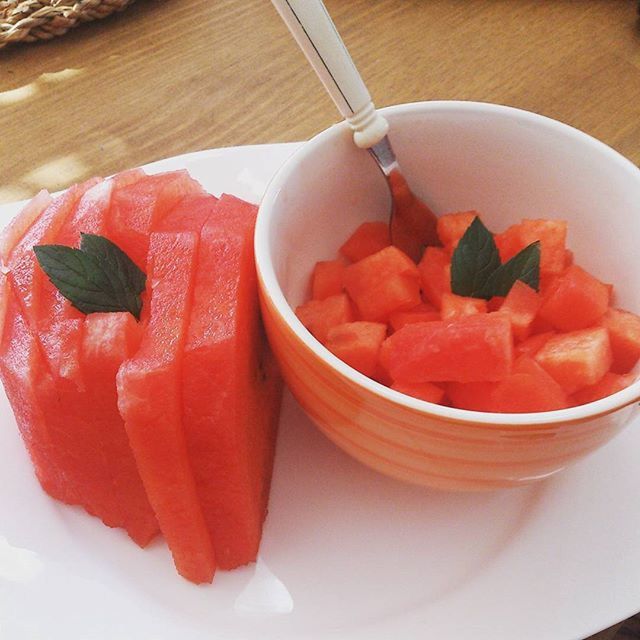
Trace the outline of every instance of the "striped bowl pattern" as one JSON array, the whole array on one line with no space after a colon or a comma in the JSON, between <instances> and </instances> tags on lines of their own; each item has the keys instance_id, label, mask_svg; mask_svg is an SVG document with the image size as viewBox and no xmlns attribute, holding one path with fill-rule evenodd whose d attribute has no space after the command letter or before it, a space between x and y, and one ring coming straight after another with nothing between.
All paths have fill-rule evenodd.
<instances>
[{"instance_id":1,"label":"striped bowl pattern","mask_svg":"<svg viewBox=\"0 0 640 640\"><path fill-rule=\"evenodd\" d=\"M592 418L547 424L541 423L497 425L478 422L449 420L389 399L341 375L329 362L316 354L295 334L264 291L263 285L262 310L268 337L290 390L313 421L334 443L364 464L389 476L412 483L448 490L486 490L519 485L544 478L563 469L570 463L592 452L619 432L638 410L636 404Z\"/></svg>"}]
</instances>

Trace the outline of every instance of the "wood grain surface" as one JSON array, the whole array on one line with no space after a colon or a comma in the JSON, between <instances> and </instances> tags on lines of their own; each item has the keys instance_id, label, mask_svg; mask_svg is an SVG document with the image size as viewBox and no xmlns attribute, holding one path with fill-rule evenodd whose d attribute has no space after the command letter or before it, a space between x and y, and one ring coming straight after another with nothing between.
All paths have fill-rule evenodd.
<instances>
[{"instance_id":1,"label":"wood grain surface","mask_svg":"<svg viewBox=\"0 0 640 640\"><path fill-rule=\"evenodd\" d=\"M337 114L268 0L138 0L128 11L104 21L88 24L48 43L12 46L0 52L0 203L26 197L42 186L54 189L95 174L105 174L180 153L213 147L305 139L339 119ZM640 162L640 34L633 0L501 0L328 0L327 5L378 105L433 99L466 99L504 103L543 113L574 125L605 141L635 162Z\"/></svg>"},{"instance_id":2,"label":"wood grain surface","mask_svg":"<svg viewBox=\"0 0 640 640\"><path fill-rule=\"evenodd\" d=\"M30 197L40 188L58 189L93 175L102 175L185 152L216 147L306 139L339 119L338 115L268 0L139 0L123 14L84 26L48 43L10 46L0 52L0 203ZM562 120L603 140L636 163L640 163L640 30L634 0L326 0L327 5L378 105L434 99L458 99L496 102L532 110ZM625 633L637 622L629 621L626 628L615 628L596 636L602 640Z\"/></svg>"}]
</instances>

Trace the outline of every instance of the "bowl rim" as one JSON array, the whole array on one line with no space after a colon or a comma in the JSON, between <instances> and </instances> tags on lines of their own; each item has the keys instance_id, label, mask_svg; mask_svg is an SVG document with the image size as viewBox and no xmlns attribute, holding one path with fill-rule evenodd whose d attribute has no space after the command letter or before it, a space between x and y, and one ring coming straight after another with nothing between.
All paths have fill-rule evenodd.
<instances>
[{"instance_id":1,"label":"bowl rim","mask_svg":"<svg viewBox=\"0 0 640 640\"><path fill-rule=\"evenodd\" d=\"M604 398L584 405L546 412L509 413L482 412L449 407L414 398L394 390L364 375L343 362L316 339L302 324L286 300L277 278L269 247L270 214L284 185L300 162L306 158L328 139L343 135L349 124L341 121L315 135L292 154L276 173L269 183L259 206L254 238L255 260L262 294L269 300L286 325L304 346L349 382L392 403L422 414L426 417L442 419L448 422L496 427L553 425L559 423L580 422L617 411L640 400L640 378L624 389ZM605 156L622 171L629 173L640 182L640 169L629 160L603 142L572 126L546 116L511 106L473 101L442 100L417 102L394 105L382 108L380 112L392 121L395 116L420 113L473 113L501 117L553 131L558 134L590 146Z\"/></svg>"}]
</instances>

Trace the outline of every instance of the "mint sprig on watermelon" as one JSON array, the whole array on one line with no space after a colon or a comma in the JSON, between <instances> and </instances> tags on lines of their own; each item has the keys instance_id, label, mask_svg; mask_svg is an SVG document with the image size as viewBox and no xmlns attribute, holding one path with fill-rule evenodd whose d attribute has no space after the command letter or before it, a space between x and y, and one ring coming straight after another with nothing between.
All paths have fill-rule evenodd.
<instances>
[{"instance_id":1,"label":"mint sprig on watermelon","mask_svg":"<svg viewBox=\"0 0 640 640\"><path fill-rule=\"evenodd\" d=\"M452 255L451 268L451 288L453 293L462 296L489 299L495 296L506 296L516 281L520 280L535 290L539 290L540 258L540 241L533 242L502 265L500 255L493 236L477 215L463 235Z\"/></svg>"},{"instance_id":2,"label":"mint sprig on watermelon","mask_svg":"<svg viewBox=\"0 0 640 640\"><path fill-rule=\"evenodd\" d=\"M73 306L83 313L87 314L99 312L129 312L139 321L142 307L141 295L146 286L146 275L117 245L103 236L81 233L80 248L52 244L33 246L39 264L52 283Z\"/></svg>"}]
</instances>

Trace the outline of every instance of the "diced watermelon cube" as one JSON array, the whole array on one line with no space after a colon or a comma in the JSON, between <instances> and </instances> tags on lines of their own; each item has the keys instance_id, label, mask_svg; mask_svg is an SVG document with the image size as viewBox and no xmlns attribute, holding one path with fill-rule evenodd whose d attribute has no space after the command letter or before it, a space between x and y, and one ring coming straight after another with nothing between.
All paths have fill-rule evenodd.
<instances>
[{"instance_id":1,"label":"diced watermelon cube","mask_svg":"<svg viewBox=\"0 0 640 640\"><path fill-rule=\"evenodd\" d=\"M540 241L540 272L560 273L565 268L565 246L567 231L567 222L562 220L536 219L524 219L519 223L510 227L504 232L494 237L500 253L501 261L505 262L534 241Z\"/></svg>"},{"instance_id":2,"label":"diced watermelon cube","mask_svg":"<svg viewBox=\"0 0 640 640\"><path fill-rule=\"evenodd\" d=\"M583 388L572 395L571 399L575 405L586 404L606 397L627 387L635 381L635 376L628 374L618 374L611 372L607 372L600 380L593 385Z\"/></svg>"},{"instance_id":3,"label":"diced watermelon cube","mask_svg":"<svg viewBox=\"0 0 640 640\"><path fill-rule=\"evenodd\" d=\"M494 312L499 310L504 302L505 298L504 296L492 296L487 302L487 310L490 312Z\"/></svg>"},{"instance_id":4,"label":"diced watermelon cube","mask_svg":"<svg viewBox=\"0 0 640 640\"><path fill-rule=\"evenodd\" d=\"M423 296L426 300L440 310L443 293L447 292L451 294L450 264L450 260L447 253L444 249L435 247L427 247L418 266L420 277Z\"/></svg>"},{"instance_id":5,"label":"diced watermelon cube","mask_svg":"<svg viewBox=\"0 0 640 640\"><path fill-rule=\"evenodd\" d=\"M534 358L562 387L567 393L571 394L580 389L596 383L610 368L612 361L612 355L608 332L604 327L596 327L567 333L558 334L550 338L535 354Z\"/></svg>"},{"instance_id":6,"label":"diced watermelon cube","mask_svg":"<svg viewBox=\"0 0 640 640\"><path fill-rule=\"evenodd\" d=\"M482 313L487 313L488 309L486 300L477 298L461 296L451 293L445 291L442 296L441 303L441 314L442 320L451 320L462 317Z\"/></svg>"},{"instance_id":7,"label":"diced watermelon cube","mask_svg":"<svg viewBox=\"0 0 640 640\"><path fill-rule=\"evenodd\" d=\"M609 331L613 358L612 370L618 373L627 373L633 368L640 357L640 316L620 309L609 308L599 322L604 327Z\"/></svg>"},{"instance_id":8,"label":"diced watermelon cube","mask_svg":"<svg viewBox=\"0 0 640 640\"><path fill-rule=\"evenodd\" d=\"M311 282L312 298L318 300L322 300L330 296L340 294L344 291L343 284L344 273L346 266L342 260L318 261L313 270Z\"/></svg>"},{"instance_id":9,"label":"diced watermelon cube","mask_svg":"<svg viewBox=\"0 0 640 640\"><path fill-rule=\"evenodd\" d=\"M391 385L391 388L407 395L429 402L437 404L441 404L446 393L442 387L430 382L425 382L421 383L395 383Z\"/></svg>"},{"instance_id":10,"label":"diced watermelon cube","mask_svg":"<svg viewBox=\"0 0 640 640\"><path fill-rule=\"evenodd\" d=\"M326 345L329 350L348 365L368 376L373 376L377 369L380 348L387 335L387 329L386 324L363 321L357 321L339 325L329 330Z\"/></svg>"},{"instance_id":11,"label":"diced watermelon cube","mask_svg":"<svg viewBox=\"0 0 640 640\"><path fill-rule=\"evenodd\" d=\"M488 412L513 413L548 411L566 408L569 404L566 394L559 384L534 361L529 356L521 356L514 364L512 372L499 382L451 383L447 386L447 392L453 406L463 409Z\"/></svg>"},{"instance_id":12,"label":"diced watermelon cube","mask_svg":"<svg viewBox=\"0 0 640 640\"><path fill-rule=\"evenodd\" d=\"M493 412L493 406L492 395L499 382L493 382L482 381L478 382L450 382L446 384L446 394L450 401L453 407L474 411Z\"/></svg>"},{"instance_id":13,"label":"diced watermelon cube","mask_svg":"<svg viewBox=\"0 0 640 640\"><path fill-rule=\"evenodd\" d=\"M368 256L378 252L384 248L390 245L389 226L387 222L363 222L340 248L339 252L351 262L357 262Z\"/></svg>"},{"instance_id":14,"label":"diced watermelon cube","mask_svg":"<svg viewBox=\"0 0 640 640\"><path fill-rule=\"evenodd\" d=\"M517 280L514 284L506 297L500 311L507 314L512 324L515 339L520 341L526 339L530 333L532 325L540 306L541 301L539 293L521 281Z\"/></svg>"},{"instance_id":15,"label":"diced watermelon cube","mask_svg":"<svg viewBox=\"0 0 640 640\"><path fill-rule=\"evenodd\" d=\"M535 334L523 340L515 345L515 353L516 357L523 355L533 357L552 336L556 335L556 331L547 331L547 332Z\"/></svg>"},{"instance_id":16,"label":"diced watermelon cube","mask_svg":"<svg viewBox=\"0 0 640 640\"><path fill-rule=\"evenodd\" d=\"M550 290L545 294L539 313L540 318L549 322L552 326L561 331L572 331L593 326L604 314L608 308L609 298L609 293L606 285L577 265L572 265L560 276L555 280Z\"/></svg>"},{"instance_id":17,"label":"diced watermelon cube","mask_svg":"<svg viewBox=\"0 0 640 640\"><path fill-rule=\"evenodd\" d=\"M333 327L342 324L356 320L352 305L347 295L343 293L326 298L322 300L311 300L296 308L295 313L303 325L322 343L326 343L329 330Z\"/></svg>"},{"instance_id":18,"label":"diced watermelon cube","mask_svg":"<svg viewBox=\"0 0 640 640\"><path fill-rule=\"evenodd\" d=\"M420 303L414 308L404 311L396 311L389 315L389 323L393 331L397 331L407 324L418 322L422 322L437 321L441 319L440 313L432 305L425 303Z\"/></svg>"},{"instance_id":19,"label":"diced watermelon cube","mask_svg":"<svg viewBox=\"0 0 640 640\"><path fill-rule=\"evenodd\" d=\"M363 320L376 321L386 321L394 311L411 309L421 302L420 291L419 272L414 262L405 254L394 246L389 246L347 267L344 273L344 287L355 304Z\"/></svg>"},{"instance_id":20,"label":"diced watermelon cube","mask_svg":"<svg viewBox=\"0 0 640 640\"><path fill-rule=\"evenodd\" d=\"M456 247L459 241L475 218L480 216L478 211L467 211L444 214L439 216L437 220L437 234L444 248L451 253Z\"/></svg>"},{"instance_id":21,"label":"diced watermelon cube","mask_svg":"<svg viewBox=\"0 0 640 640\"><path fill-rule=\"evenodd\" d=\"M446 321L410 324L391 335L383 344L380 355L381 362L394 381L411 383L447 381L470 382L499 380L510 372L513 361L513 341L511 325L507 317L499 313L468 316L452 321Z\"/></svg>"},{"instance_id":22,"label":"diced watermelon cube","mask_svg":"<svg viewBox=\"0 0 640 640\"><path fill-rule=\"evenodd\" d=\"M528 356L522 356L515 362L512 374L508 376L497 384L491 396L492 411L510 413L550 411L566 408L570 405L566 394L562 388L544 369Z\"/></svg>"}]
</instances>

